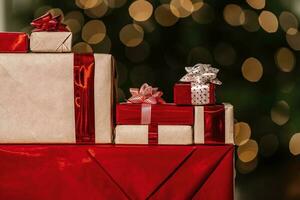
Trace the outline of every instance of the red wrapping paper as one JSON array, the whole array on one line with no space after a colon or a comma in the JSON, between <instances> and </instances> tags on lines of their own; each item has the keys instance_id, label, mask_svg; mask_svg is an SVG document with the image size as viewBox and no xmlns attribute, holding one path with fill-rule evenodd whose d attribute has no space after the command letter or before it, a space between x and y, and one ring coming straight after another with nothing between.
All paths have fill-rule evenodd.
<instances>
[{"instance_id":1,"label":"red wrapping paper","mask_svg":"<svg viewBox=\"0 0 300 200\"><path fill-rule=\"evenodd\" d=\"M178 105L192 105L191 83L176 83L174 86L174 103ZM209 84L209 104L214 104L216 103L215 94L215 85L213 84Z\"/></svg>"},{"instance_id":2,"label":"red wrapping paper","mask_svg":"<svg viewBox=\"0 0 300 200\"><path fill-rule=\"evenodd\" d=\"M234 196L233 145L201 146L127 146L83 145L79 146L71 145L0 145L0 179L0 199L22 199L39 200L88 199L165 199L180 200L184 199L227 200L233 200Z\"/></svg>"},{"instance_id":3,"label":"red wrapping paper","mask_svg":"<svg viewBox=\"0 0 300 200\"><path fill-rule=\"evenodd\" d=\"M156 104L151 106L151 124L168 125L193 125L194 117L194 112L192 106L187 106L183 107L181 106L177 106L173 104ZM116 109L116 123L120 125L137 125L141 124L142 104L133 104L125 103L123 104L117 104Z\"/></svg>"},{"instance_id":4,"label":"red wrapping paper","mask_svg":"<svg viewBox=\"0 0 300 200\"><path fill-rule=\"evenodd\" d=\"M28 52L28 44L29 44L28 40L28 36L26 33L16 32L0 32L0 53L4 53L13 52L23 53Z\"/></svg>"}]
</instances>

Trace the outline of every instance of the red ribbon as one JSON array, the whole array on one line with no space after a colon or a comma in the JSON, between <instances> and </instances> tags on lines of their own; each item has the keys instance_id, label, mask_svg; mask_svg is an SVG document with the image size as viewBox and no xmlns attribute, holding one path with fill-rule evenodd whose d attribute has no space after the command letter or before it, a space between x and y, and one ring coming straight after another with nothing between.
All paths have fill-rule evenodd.
<instances>
[{"instance_id":1,"label":"red ribbon","mask_svg":"<svg viewBox=\"0 0 300 200\"><path fill-rule=\"evenodd\" d=\"M75 127L76 137L76 143L95 143L95 131L94 98L94 72L95 62L93 54L74 54L74 95L75 117L75 123L76 129Z\"/></svg>"},{"instance_id":2,"label":"red ribbon","mask_svg":"<svg viewBox=\"0 0 300 200\"><path fill-rule=\"evenodd\" d=\"M224 144L225 142L225 110L224 105L216 105L212 106L204 106L204 125L205 129L204 132L205 144L212 144L219 143Z\"/></svg>"},{"instance_id":3,"label":"red ribbon","mask_svg":"<svg viewBox=\"0 0 300 200\"><path fill-rule=\"evenodd\" d=\"M35 29L34 28L33 32L40 32L44 31L49 32L69 32L66 25L64 24L62 24L62 16L60 15L54 16L49 12L44 15L32 21L31 24Z\"/></svg>"}]
</instances>

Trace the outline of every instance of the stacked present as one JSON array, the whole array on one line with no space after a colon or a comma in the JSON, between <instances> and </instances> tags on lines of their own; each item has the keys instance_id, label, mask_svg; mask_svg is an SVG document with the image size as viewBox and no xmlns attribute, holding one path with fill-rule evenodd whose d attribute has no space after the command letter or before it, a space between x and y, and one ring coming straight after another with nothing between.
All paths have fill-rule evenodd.
<instances>
[{"instance_id":1,"label":"stacked present","mask_svg":"<svg viewBox=\"0 0 300 200\"><path fill-rule=\"evenodd\" d=\"M132 95L126 103L117 104L116 115L115 143L120 144L233 144L233 106L227 103L220 104L216 104L215 95L215 86L222 84L217 78L218 69L212 67L206 64L198 64L193 67L186 67L187 74L181 78L180 83L175 84L174 89L174 104L165 103L162 98L162 92L146 84L142 85L140 89L135 88L129 89Z\"/></svg>"},{"instance_id":2,"label":"stacked present","mask_svg":"<svg viewBox=\"0 0 300 200\"><path fill-rule=\"evenodd\" d=\"M41 146L48 148L46 144L69 144L76 143L90 144L88 153L81 153L85 147L80 146L77 153L74 145L70 151L66 145L55 147L68 153L49 154L49 160L55 163L52 167L41 169L42 175L47 169L50 174L61 170L53 169L62 156L71 163L76 161L75 165L81 171L92 158L102 170L101 180L108 180L95 190L95 194L107 195L113 199L119 193L111 192L115 188L128 198L137 199L163 199L167 198L178 199L188 199L193 196L197 199L233 199L233 107L228 103L216 104L215 91L216 86L222 84L217 78L218 70L205 63L186 68L187 73L174 87L174 103L167 103L162 99L163 93L156 88L144 83L140 88L130 88L131 97L125 102L115 104L115 88L116 76L113 56L104 54L81 54L71 53L72 34L62 22L61 16L53 16L49 13L31 22L34 29L29 39L26 33L0 33L0 77L2 82L0 86L0 143L5 144L39 144L34 151L41 152ZM36 160L24 154L9 155L9 160L21 160L24 156L24 162L30 161L30 166L34 166ZM118 144L151 144L145 147L104 145L95 147L95 143ZM9 167L1 168L2 173L24 171L13 164ZM28 184L38 180L36 171L28 169ZM24 190L18 179L16 185L14 181L9 185L16 189ZM7 145L8 152L20 148L25 152L26 148ZM152 183L142 187L140 177ZM121 169L115 167L121 163L125 170L133 173L123 173ZM138 180L135 184L137 189L131 189L131 179ZM152 165L160 168L151 176ZM1 192L0 197L12 197L5 192ZM0 161L9 165L4 159L8 157L1 156ZM79 166L75 157L83 160ZM0 185L0 190L7 187L4 180L4 185ZM93 187L94 182L88 181L89 187ZM75 178L65 180L75 183ZM159 154L165 161L159 161ZM98 152L90 149L98 147ZM127 154L131 159L123 159ZM157 145L174 145L168 147ZM61 174L68 173L68 169ZM0 151L1 155L7 153ZM15 179L9 177L8 181ZM41 160L47 159L40 156ZM29 150L35 147L29 146ZM108 183L113 184L109 188ZM133 167L135 172L130 171ZM26 191L29 195L31 190ZM136 167L135 162L139 163Z\"/></svg>"}]
</instances>

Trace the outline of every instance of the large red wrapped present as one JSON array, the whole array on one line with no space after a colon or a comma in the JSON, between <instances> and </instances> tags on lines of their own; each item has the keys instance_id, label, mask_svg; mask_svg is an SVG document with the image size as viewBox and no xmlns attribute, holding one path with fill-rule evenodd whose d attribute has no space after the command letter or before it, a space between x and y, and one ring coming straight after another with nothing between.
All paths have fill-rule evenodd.
<instances>
[{"instance_id":1,"label":"large red wrapped present","mask_svg":"<svg viewBox=\"0 0 300 200\"><path fill-rule=\"evenodd\" d=\"M184 199L215 200L234 200L234 147L230 145L206 146L125 146L85 145L78 146L72 145L0 145L0 199L61 200L69 199L76 200L112 199L116 200L131 199L141 200L146 199L165 199L180 200Z\"/></svg>"},{"instance_id":2,"label":"large red wrapped present","mask_svg":"<svg viewBox=\"0 0 300 200\"><path fill-rule=\"evenodd\" d=\"M226 103L222 104L212 105L199 106L195 106L195 113L194 134L194 142L197 144L234 144L234 116L233 105Z\"/></svg>"},{"instance_id":3,"label":"large red wrapped present","mask_svg":"<svg viewBox=\"0 0 300 200\"><path fill-rule=\"evenodd\" d=\"M18 54L6 53L8 54L0 54L0 75L1 79L0 90L0 143L112 143L113 124L114 86L115 77L113 59L111 55L101 54L73 54L71 53L59 54L42 53L38 54L32 53Z\"/></svg>"},{"instance_id":4,"label":"large red wrapped present","mask_svg":"<svg viewBox=\"0 0 300 200\"><path fill-rule=\"evenodd\" d=\"M221 83L217 78L218 69L214 68L207 64L197 64L192 67L186 67L187 74L180 79L181 83L174 84L174 100L175 104L180 105L200 105L215 104L216 100L215 95L215 85L220 85Z\"/></svg>"},{"instance_id":5,"label":"large red wrapped present","mask_svg":"<svg viewBox=\"0 0 300 200\"><path fill-rule=\"evenodd\" d=\"M116 108L116 121L117 125L115 131L115 143L120 144L193 144L193 133L192 126L194 122L194 113L192 105L184 107L171 104L167 104L161 99L162 93L156 89L144 83L140 89L136 88L131 88L132 97L125 103L118 104Z\"/></svg>"},{"instance_id":6,"label":"large red wrapped present","mask_svg":"<svg viewBox=\"0 0 300 200\"><path fill-rule=\"evenodd\" d=\"M28 36L26 33L18 32L0 32L0 53L17 52L19 53L22 52L24 53L28 51L28 47L29 43L28 40Z\"/></svg>"}]
</instances>

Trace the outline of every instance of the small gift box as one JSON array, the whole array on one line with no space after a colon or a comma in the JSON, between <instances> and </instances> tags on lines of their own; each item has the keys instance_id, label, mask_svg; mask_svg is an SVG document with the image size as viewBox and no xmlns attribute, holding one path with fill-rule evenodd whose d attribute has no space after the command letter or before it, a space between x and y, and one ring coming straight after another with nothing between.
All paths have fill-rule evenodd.
<instances>
[{"instance_id":1,"label":"small gift box","mask_svg":"<svg viewBox=\"0 0 300 200\"><path fill-rule=\"evenodd\" d=\"M2 83L0 85L0 143L111 143L113 138L113 117L114 81L115 77L114 62L111 55L101 54L74 54L70 53L60 54L41 53L39 54L28 53L24 54L16 54L9 53L5 54L0 54L0 75Z\"/></svg>"},{"instance_id":2,"label":"small gift box","mask_svg":"<svg viewBox=\"0 0 300 200\"><path fill-rule=\"evenodd\" d=\"M195 111L194 134L194 140L195 144L234 144L234 120L233 105L226 103L222 104L214 105L196 106L194 107Z\"/></svg>"},{"instance_id":3,"label":"small gift box","mask_svg":"<svg viewBox=\"0 0 300 200\"><path fill-rule=\"evenodd\" d=\"M30 37L30 50L33 52L71 52L72 44L72 33L67 29L65 25L61 23L62 17L60 16L54 16L50 12L36 19L30 24L35 27Z\"/></svg>"},{"instance_id":4,"label":"small gift box","mask_svg":"<svg viewBox=\"0 0 300 200\"><path fill-rule=\"evenodd\" d=\"M174 100L175 104L180 105L200 105L215 104L216 101L215 96L215 85L220 85L221 83L217 78L218 69L214 68L207 64L198 64L192 67L186 67L187 74L179 80L182 82L174 85Z\"/></svg>"},{"instance_id":5,"label":"small gift box","mask_svg":"<svg viewBox=\"0 0 300 200\"><path fill-rule=\"evenodd\" d=\"M161 99L162 93L156 89L158 88L153 88L145 83L140 89L135 88L131 90L132 97L125 103L117 104L116 111L116 121L117 125L115 131L115 143L120 144L193 144L193 133L192 126L194 122L194 113L192 105L184 107L171 104L167 104Z\"/></svg>"},{"instance_id":6,"label":"small gift box","mask_svg":"<svg viewBox=\"0 0 300 200\"><path fill-rule=\"evenodd\" d=\"M26 33L18 32L0 32L0 53L6 53L11 52L24 53L28 52L28 36Z\"/></svg>"}]
</instances>

